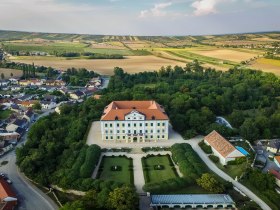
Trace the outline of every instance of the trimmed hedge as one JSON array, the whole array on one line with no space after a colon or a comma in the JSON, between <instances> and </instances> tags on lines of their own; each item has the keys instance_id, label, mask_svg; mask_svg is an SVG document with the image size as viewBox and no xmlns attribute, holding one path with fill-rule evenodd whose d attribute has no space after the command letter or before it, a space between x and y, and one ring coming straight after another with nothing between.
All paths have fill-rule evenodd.
<instances>
[{"instance_id":1,"label":"trimmed hedge","mask_svg":"<svg viewBox=\"0 0 280 210\"><path fill-rule=\"evenodd\" d=\"M85 158L83 163L80 168L80 177L86 178L91 177L92 173L93 172L95 168L98 163L101 153L101 149L99 146L95 145L92 145L87 148L87 149Z\"/></svg>"},{"instance_id":2,"label":"trimmed hedge","mask_svg":"<svg viewBox=\"0 0 280 210\"><path fill-rule=\"evenodd\" d=\"M219 162L219 158L217 156L213 155L209 155L209 158L212 162L217 163Z\"/></svg>"},{"instance_id":3,"label":"trimmed hedge","mask_svg":"<svg viewBox=\"0 0 280 210\"><path fill-rule=\"evenodd\" d=\"M179 167L181 172L185 178L197 179L198 178L204 173L205 173L209 170L205 164L196 153L189 144L185 143L181 144L175 144L171 147L172 157L174 161Z\"/></svg>"},{"instance_id":4,"label":"trimmed hedge","mask_svg":"<svg viewBox=\"0 0 280 210\"><path fill-rule=\"evenodd\" d=\"M199 142L199 145L202 150L207 154L212 154L212 150L211 146L205 144L204 141L200 141L202 142Z\"/></svg>"}]
</instances>

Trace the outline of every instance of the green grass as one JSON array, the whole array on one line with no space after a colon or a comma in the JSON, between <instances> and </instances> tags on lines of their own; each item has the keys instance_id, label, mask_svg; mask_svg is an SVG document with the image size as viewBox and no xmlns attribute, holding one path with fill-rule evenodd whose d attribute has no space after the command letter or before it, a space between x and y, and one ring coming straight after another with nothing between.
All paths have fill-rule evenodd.
<instances>
[{"instance_id":1,"label":"green grass","mask_svg":"<svg viewBox=\"0 0 280 210\"><path fill-rule=\"evenodd\" d=\"M99 49L88 48L88 47L84 49L84 52L88 52L97 53L109 55L116 54L126 56L130 56L134 55L134 53L128 49L103 49L97 48Z\"/></svg>"},{"instance_id":2,"label":"green grass","mask_svg":"<svg viewBox=\"0 0 280 210\"><path fill-rule=\"evenodd\" d=\"M174 168L174 166L172 162L170 162L169 155L165 155L163 156L157 156L147 157L142 159L142 162L144 173L145 182L147 183L152 182L159 182L170 179L171 178L175 178L178 176ZM155 168L154 167L158 165L160 165L164 167L164 169L160 170L155 170Z\"/></svg>"},{"instance_id":3,"label":"green grass","mask_svg":"<svg viewBox=\"0 0 280 210\"><path fill-rule=\"evenodd\" d=\"M227 60L219 59L206 56L205 56L190 52L186 50L169 50L171 49L165 51L168 52L168 53L179 57L191 60L195 60L196 59L200 61L201 62L216 65L218 66L229 67L233 65L236 65L237 63Z\"/></svg>"},{"instance_id":4,"label":"green grass","mask_svg":"<svg viewBox=\"0 0 280 210\"><path fill-rule=\"evenodd\" d=\"M7 119L12 113L12 111L10 110L1 110L0 113L0 120Z\"/></svg>"},{"instance_id":5,"label":"green grass","mask_svg":"<svg viewBox=\"0 0 280 210\"><path fill-rule=\"evenodd\" d=\"M248 181L244 180L242 180L241 183L251 190L254 193L260 198L268 205L274 210L278 210L278 208L275 204L270 201L268 197L264 196L257 188L257 186L252 186Z\"/></svg>"},{"instance_id":6,"label":"green grass","mask_svg":"<svg viewBox=\"0 0 280 210\"><path fill-rule=\"evenodd\" d=\"M46 52L50 54L55 54L55 52L61 53L66 52L76 52L80 53L85 52L84 50L87 46L87 44L79 43L66 42L54 43L32 44L34 43L15 43L5 42L4 45L5 46L4 48L9 51L25 51L23 52L39 51Z\"/></svg>"},{"instance_id":7,"label":"green grass","mask_svg":"<svg viewBox=\"0 0 280 210\"><path fill-rule=\"evenodd\" d=\"M122 183L131 184L133 184L133 172L132 159L130 159L126 157L112 157L104 156L100 165L98 177L101 179L106 180L110 180ZM111 167L115 167L113 166L119 166L121 167L121 171L113 171L112 172Z\"/></svg>"},{"instance_id":8,"label":"green grass","mask_svg":"<svg viewBox=\"0 0 280 210\"><path fill-rule=\"evenodd\" d=\"M234 179L237 177L235 176L240 177L245 170L246 170L247 162L244 162L244 163L237 165L228 165L224 166L219 163L216 164L218 168L219 168L230 176Z\"/></svg>"}]
</instances>

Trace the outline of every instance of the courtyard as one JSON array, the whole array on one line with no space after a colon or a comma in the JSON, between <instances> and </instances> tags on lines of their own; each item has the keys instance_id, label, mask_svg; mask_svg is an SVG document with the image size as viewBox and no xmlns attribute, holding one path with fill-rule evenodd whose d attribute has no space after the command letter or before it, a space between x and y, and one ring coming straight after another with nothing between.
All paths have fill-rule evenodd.
<instances>
[{"instance_id":1,"label":"courtyard","mask_svg":"<svg viewBox=\"0 0 280 210\"><path fill-rule=\"evenodd\" d=\"M169 154L165 155L153 156L142 157L142 164L144 175L145 181L146 183L153 182L159 182L173 178L177 177L178 175Z\"/></svg>"},{"instance_id":2,"label":"courtyard","mask_svg":"<svg viewBox=\"0 0 280 210\"><path fill-rule=\"evenodd\" d=\"M124 156L120 156L116 157L112 156L103 156L101 163L98 170L97 178L99 178L105 180L109 180L116 181L121 183L132 184L134 183L133 178L133 163L131 158L128 158Z\"/></svg>"}]
</instances>

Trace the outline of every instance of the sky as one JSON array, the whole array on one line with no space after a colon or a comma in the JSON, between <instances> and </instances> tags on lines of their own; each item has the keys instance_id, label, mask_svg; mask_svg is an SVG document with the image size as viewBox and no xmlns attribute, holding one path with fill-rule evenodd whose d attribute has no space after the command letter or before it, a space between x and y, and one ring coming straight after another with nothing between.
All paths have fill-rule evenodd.
<instances>
[{"instance_id":1,"label":"sky","mask_svg":"<svg viewBox=\"0 0 280 210\"><path fill-rule=\"evenodd\" d=\"M158 35L203 35L271 31L280 31L280 0L0 0L0 30L12 30L38 32L69 33L88 34L117 35L143 35L147 36Z\"/></svg>"}]
</instances>

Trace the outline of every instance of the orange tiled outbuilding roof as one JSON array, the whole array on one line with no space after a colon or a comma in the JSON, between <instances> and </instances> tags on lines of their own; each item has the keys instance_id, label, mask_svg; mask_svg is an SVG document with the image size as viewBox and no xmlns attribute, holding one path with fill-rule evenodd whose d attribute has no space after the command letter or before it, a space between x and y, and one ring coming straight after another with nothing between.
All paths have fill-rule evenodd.
<instances>
[{"instance_id":1,"label":"orange tiled outbuilding roof","mask_svg":"<svg viewBox=\"0 0 280 210\"><path fill-rule=\"evenodd\" d=\"M4 200L3 199L8 197L12 197L16 198L16 195L12 190L8 183L2 178L0 178L0 200Z\"/></svg>"},{"instance_id":2,"label":"orange tiled outbuilding roof","mask_svg":"<svg viewBox=\"0 0 280 210\"><path fill-rule=\"evenodd\" d=\"M276 161L280 164L280 156L276 156L274 157Z\"/></svg>"},{"instance_id":3,"label":"orange tiled outbuilding roof","mask_svg":"<svg viewBox=\"0 0 280 210\"><path fill-rule=\"evenodd\" d=\"M153 101L113 101L106 107L105 108L103 114L101 118L102 121L109 121L114 120L118 117L118 120L124 120L126 115L135 110L145 115L145 120L153 120L151 119L160 120L167 120L169 119L165 112L163 107L160 106L157 102Z\"/></svg>"},{"instance_id":4,"label":"orange tiled outbuilding roof","mask_svg":"<svg viewBox=\"0 0 280 210\"><path fill-rule=\"evenodd\" d=\"M208 144L212 147L224 157L226 157L231 153L237 149L227 140L216 131L214 130L203 139L208 142Z\"/></svg>"}]
</instances>

